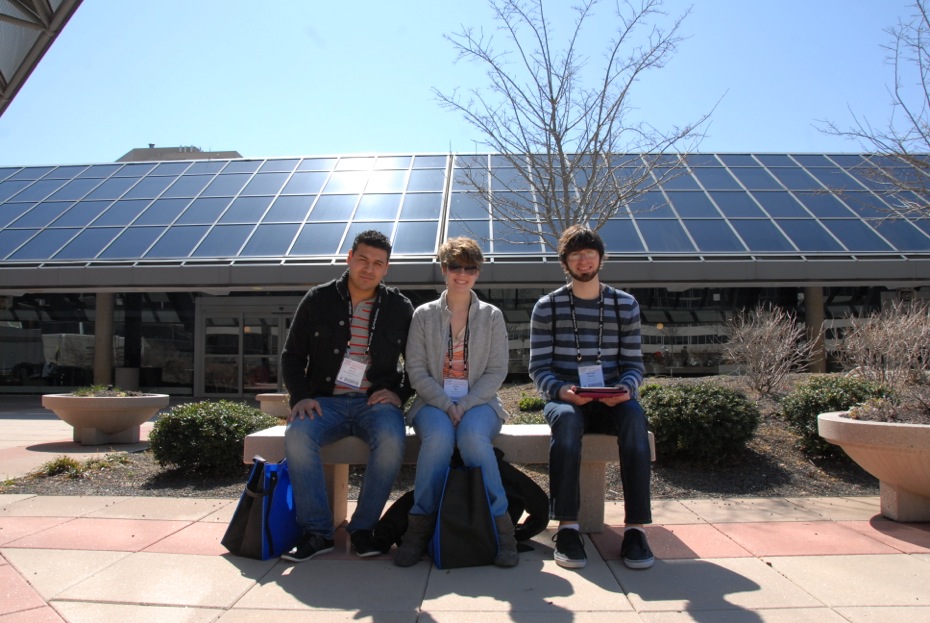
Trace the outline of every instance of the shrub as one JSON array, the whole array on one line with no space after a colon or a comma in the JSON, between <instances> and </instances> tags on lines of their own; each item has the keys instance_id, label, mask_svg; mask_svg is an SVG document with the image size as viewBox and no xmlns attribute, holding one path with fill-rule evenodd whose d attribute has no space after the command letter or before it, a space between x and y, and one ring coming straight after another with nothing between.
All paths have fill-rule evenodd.
<instances>
[{"instance_id":1,"label":"shrub","mask_svg":"<svg viewBox=\"0 0 930 623\"><path fill-rule=\"evenodd\" d=\"M817 415L824 412L837 411L844 411L871 398L884 397L887 393L880 385L860 378L828 375L815 375L784 398L781 403L780 410L790 428L800 435L799 446L804 452L816 456L828 456L835 457L845 455L839 447L829 443L819 436L818 431Z\"/></svg>"},{"instance_id":2,"label":"shrub","mask_svg":"<svg viewBox=\"0 0 930 623\"><path fill-rule=\"evenodd\" d=\"M529 395L525 393L522 393L519 401L519 409L524 412L539 411L545 407L546 401L543 397L536 395Z\"/></svg>"},{"instance_id":3,"label":"shrub","mask_svg":"<svg viewBox=\"0 0 930 623\"><path fill-rule=\"evenodd\" d=\"M666 385L646 384L640 390L640 398L655 438L657 460L680 458L700 463L717 464L739 458L760 422L760 411L742 392L705 382L692 383L678 383Z\"/></svg>"},{"instance_id":4,"label":"shrub","mask_svg":"<svg viewBox=\"0 0 930 623\"><path fill-rule=\"evenodd\" d=\"M182 404L175 406L157 420L149 436L150 446L155 458L162 467L171 466L183 472L205 475L218 475L231 474L243 469L242 454L245 435L277 425L278 419L244 403L221 400Z\"/></svg>"}]
</instances>

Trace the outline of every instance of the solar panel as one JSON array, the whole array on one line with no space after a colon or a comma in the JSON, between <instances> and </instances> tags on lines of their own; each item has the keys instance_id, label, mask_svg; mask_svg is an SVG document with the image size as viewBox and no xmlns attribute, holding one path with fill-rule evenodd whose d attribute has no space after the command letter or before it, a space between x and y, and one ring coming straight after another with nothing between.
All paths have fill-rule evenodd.
<instances>
[{"instance_id":1,"label":"solar panel","mask_svg":"<svg viewBox=\"0 0 930 623\"><path fill-rule=\"evenodd\" d=\"M478 238L489 257L551 255L544 242L553 232L513 227L496 201L527 207L530 227L549 227L533 186L551 182L530 158L483 154L451 156L411 154L48 166L0 168L0 260L8 263L53 261L78 263L101 259L182 261L192 258L231 261L241 258L341 257L357 231L374 227L393 237L395 255L432 258L443 236L466 235ZM610 252L623 254L672 255L782 254L788 256L847 253L851 255L930 252L930 225L900 211L900 202L876 174L885 161L861 154L746 154L690 154L685 160L669 155L654 172L659 183L616 209L600 227ZM635 180L644 159L628 153L610 158L616 174ZM595 173L590 158L574 177L582 182ZM488 194L479 197L468 178L482 180Z\"/></svg>"}]
</instances>

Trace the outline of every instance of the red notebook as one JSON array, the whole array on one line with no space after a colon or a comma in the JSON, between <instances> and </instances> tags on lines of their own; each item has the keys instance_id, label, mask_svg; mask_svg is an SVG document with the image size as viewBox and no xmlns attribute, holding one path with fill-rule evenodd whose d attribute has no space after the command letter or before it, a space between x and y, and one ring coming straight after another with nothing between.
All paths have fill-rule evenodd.
<instances>
[{"instance_id":1,"label":"red notebook","mask_svg":"<svg viewBox=\"0 0 930 623\"><path fill-rule=\"evenodd\" d=\"M612 397L628 393L628 389L621 387L577 387L574 394L584 397L599 398L608 397Z\"/></svg>"}]
</instances>

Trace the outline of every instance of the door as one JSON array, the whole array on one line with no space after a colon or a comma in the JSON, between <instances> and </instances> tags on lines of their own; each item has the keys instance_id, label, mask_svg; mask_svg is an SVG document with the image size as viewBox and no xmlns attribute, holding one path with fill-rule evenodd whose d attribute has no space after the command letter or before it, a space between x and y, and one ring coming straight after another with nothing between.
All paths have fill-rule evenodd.
<instances>
[{"instance_id":1,"label":"door","mask_svg":"<svg viewBox=\"0 0 930 623\"><path fill-rule=\"evenodd\" d=\"M236 398L251 397L257 394L281 392L283 388L278 371L281 351L299 297L263 298L230 297L226 298L199 298L196 307L198 333L195 351L195 395L212 398Z\"/></svg>"}]
</instances>

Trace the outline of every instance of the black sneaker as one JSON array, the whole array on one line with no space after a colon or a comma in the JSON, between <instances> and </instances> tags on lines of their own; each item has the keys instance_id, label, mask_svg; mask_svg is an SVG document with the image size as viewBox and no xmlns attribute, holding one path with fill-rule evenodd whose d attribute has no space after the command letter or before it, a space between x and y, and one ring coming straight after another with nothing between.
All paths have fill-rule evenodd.
<instances>
[{"instance_id":1,"label":"black sneaker","mask_svg":"<svg viewBox=\"0 0 930 623\"><path fill-rule=\"evenodd\" d=\"M316 533L305 533L300 538L296 546L281 556L282 559L294 562L302 562L313 558L318 555L333 551L334 541Z\"/></svg>"},{"instance_id":2,"label":"black sneaker","mask_svg":"<svg viewBox=\"0 0 930 623\"><path fill-rule=\"evenodd\" d=\"M626 566L631 569L647 569L653 566L655 560L652 552L649 546L644 532L637 529L629 529L625 531L620 553L623 561Z\"/></svg>"},{"instance_id":3,"label":"black sneaker","mask_svg":"<svg viewBox=\"0 0 930 623\"><path fill-rule=\"evenodd\" d=\"M351 542L358 556L364 558L376 556L387 553L390 549L392 543L385 544L375 539L372 530L358 530L351 533Z\"/></svg>"},{"instance_id":4,"label":"black sneaker","mask_svg":"<svg viewBox=\"0 0 930 623\"><path fill-rule=\"evenodd\" d=\"M585 567L586 563L586 556L582 537L577 530L569 528L559 529L553 539L556 544L554 555L554 559L559 566L567 568L578 569Z\"/></svg>"}]
</instances>

